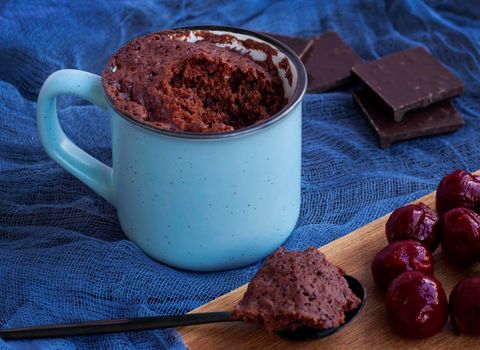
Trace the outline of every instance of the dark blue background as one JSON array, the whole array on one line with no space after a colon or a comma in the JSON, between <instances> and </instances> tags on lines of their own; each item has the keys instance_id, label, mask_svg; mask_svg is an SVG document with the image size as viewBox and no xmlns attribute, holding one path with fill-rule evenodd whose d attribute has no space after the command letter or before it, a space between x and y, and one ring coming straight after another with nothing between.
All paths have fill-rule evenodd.
<instances>
[{"instance_id":1,"label":"dark blue background","mask_svg":"<svg viewBox=\"0 0 480 350\"><path fill-rule=\"evenodd\" d=\"M117 317L184 313L248 281L259 265L222 273L192 273L177 271L152 261L129 242L121 231L113 208L47 157L39 142L35 120L36 99L42 83L50 73L63 68L77 68L99 74L112 53L130 39L144 33L188 24L218 24L238 26L257 30L309 37L334 29L366 60L414 46L423 45L465 81L466 93L454 102L466 121L466 127L456 133L402 143L385 150L379 149L375 135L352 101L350 89L308 96L304 100L303 183L303 201L300 222L286 245L289 249L322 245L434 189L441 177L456 168L479 169L479 90L480 1L277 1L199 2L175 1L0 1L0 301L0 320L2 327L11 327ZM106 115L97 108L77 99L65 97L59 100L59 114L67 134L84 149L105 162L110 163L110 135ZM127 349L181 347L175 332L149 331L95 337L1 343L4 348L116 348Z\"/></svg>"}]
</instances>

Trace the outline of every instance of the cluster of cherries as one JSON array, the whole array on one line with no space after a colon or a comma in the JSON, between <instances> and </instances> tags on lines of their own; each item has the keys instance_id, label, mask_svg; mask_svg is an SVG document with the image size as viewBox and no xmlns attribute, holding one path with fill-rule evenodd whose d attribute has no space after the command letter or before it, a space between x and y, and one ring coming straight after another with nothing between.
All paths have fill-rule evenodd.
<instances>
[{"instance_id":1,"label":"cluster of cherries","mask_svg":"<svg viewBox=\"0 0 480 350\"><path fill-rule=\"evenodd\" d=\"M389 245L376 254L371 265L373 278L378 286L387 291L386 298L386 308L396 332L402 336L410 338L425 338L440 332L448 320L449 312L454 331L458 334L473 334L480 335L480 276L469 277L460 281L450 294L449 303L441 284L433 275L434 270L432 254L440 244L445 257L453 263L465 267L480 261L480 194L480 178L462 170L458 170L443 178L437 189L436 198L436 207L438 214L423 203L412 204L399 208L392 213L386 224L386 234Z\"/></svg>"}]
</instances>

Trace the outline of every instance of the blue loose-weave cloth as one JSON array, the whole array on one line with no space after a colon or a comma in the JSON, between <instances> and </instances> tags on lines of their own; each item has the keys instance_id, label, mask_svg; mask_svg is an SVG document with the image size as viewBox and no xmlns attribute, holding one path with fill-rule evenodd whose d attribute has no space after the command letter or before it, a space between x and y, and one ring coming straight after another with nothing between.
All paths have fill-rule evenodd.
<instances>
[{"instance_id":1,"label":"blue loose-weave cloth","mask_svg":"<svg viewBox=\"0 0 480 350\"><path fill-rule=\"evenodd\" d=\"M69 174L47 156L39 141L35 119L36 99L42 83L52 72L64 68L76 68L99 74L111 54L129 40L141 34L182 25L215 24L239 26L256 30L309 37L328 31L336 31L365 59L374 59L389 53L419 45L426 47L465 82L465 94L454 101L467 126L456 133L404 142L385 150L379 149L376 136L353 102L350 89L306 96L304 103L302 209L297 227L285 245L289 249L301 249L311 246L321 246L386 213L433 190L441 177L458 167L472 171L480 168L480 95L480 5L480 1L351 1L177 1L68 1L0 0L0 301L0 325L6 328L97 319L185 313L247 282L260 264L222 273L194 273L176 270L151 260L126 238L120 228L114 208ZM1 348L76 349L100 348L133 349L184 348L177 332L156 330L99 336L44 340L0 342ZM107 164L111 157L109 127L106 115L98 108L76 98L64 97L59 100L59 115L65 131L78 145Z\"/></svg>"}]
</instances>

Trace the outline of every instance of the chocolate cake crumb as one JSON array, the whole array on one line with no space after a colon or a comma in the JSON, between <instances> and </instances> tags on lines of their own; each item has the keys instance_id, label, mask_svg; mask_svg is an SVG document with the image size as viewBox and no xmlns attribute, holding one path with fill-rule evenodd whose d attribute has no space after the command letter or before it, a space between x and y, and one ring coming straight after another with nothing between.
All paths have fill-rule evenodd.
<instances>
[{"instance_id":1,"label":"chocolate cake crumb","mask_svg":"<svg viewBox=\"0 0 480 350\"><path fill-rule=\"evenodd\" d=\"M283 247L266 259L264 263L251 281L243 298L233 311L231 318L261 324L268 332L292 331L305 327L320 329L340 326L345 320L345 312L353 311L360 305L361 301L350 289L341 269L330 263L321 252L311 247L304 251L292 251L286 252Z\"/></svg>"},{"instance_id":2,"label":"chocolate cake crumb","mask_svg":"<svg viewBox=\"0 0 480 350\"><path fill-rule=\"evenodd\" d=\"M169 130L191 132L226 132L246 127L275 115L286 103L282 82L272 59L273 50L267 44L257 43L259 48L268 47L267 59L260 62L253 60L251 56L232 49L215 45L223 40L229 40L227 35L202 34L203 39L196 42L188 42L178 39L182 36L188 36L188 31L176 30L149 34L133 40L119 50L109 61L102 75L102 82L107 95L117 110L121 113L154 127ZM255 41L247 40L243 43L250 48L254 48Z\"/></svg>"}]
</instances>

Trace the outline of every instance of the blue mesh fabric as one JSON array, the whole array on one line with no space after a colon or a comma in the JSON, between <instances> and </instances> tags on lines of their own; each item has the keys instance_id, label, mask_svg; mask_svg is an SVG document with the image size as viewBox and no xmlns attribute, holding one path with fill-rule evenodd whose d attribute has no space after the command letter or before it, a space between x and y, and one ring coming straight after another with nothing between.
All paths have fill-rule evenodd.
<instances>
[{"instance_id":1,"label":"blue mesh fabric","mask_svg":"<svg viewBox=\"0 0 480 350\"><path fill-rule=\"evenodd\" d=\"M216 24L240 26L257 30L310 37L328 30L337 31L364 59L374 59L389 53L422 44L464 80L467 92L454 102L466 121L466 127L456 133L404 142L386 150L379 149L375 135L352 101L350 88L317 95L307 95L304 101L302 208L300 222L285 246L289 249L302 249L308 246L321 246L386 213L433 190L441 177L456 168L480 169L479 117L480 5L478 1L309 1L241 1L231 3L210 1L65 1L1 0L0 5L0 278L0 321L2 328L106 318L185 313L248 281L259 265L221 273L189 273L164 266L148 258L124 237L113 208L50 159L40 145L35 122L36 99L42 83L50 73L62 68L76 68L99 74L112 53L130 39L144 33L181 25ZM59 115L66 132L78 145L107 164L111 160L108 118L98 108L78 99L66 97L59 100ZM0 342L2 348L76 349L97 348L136 349L183 348L180 338L173 330L34 341Z\"/></svg>"}]
</instances>

